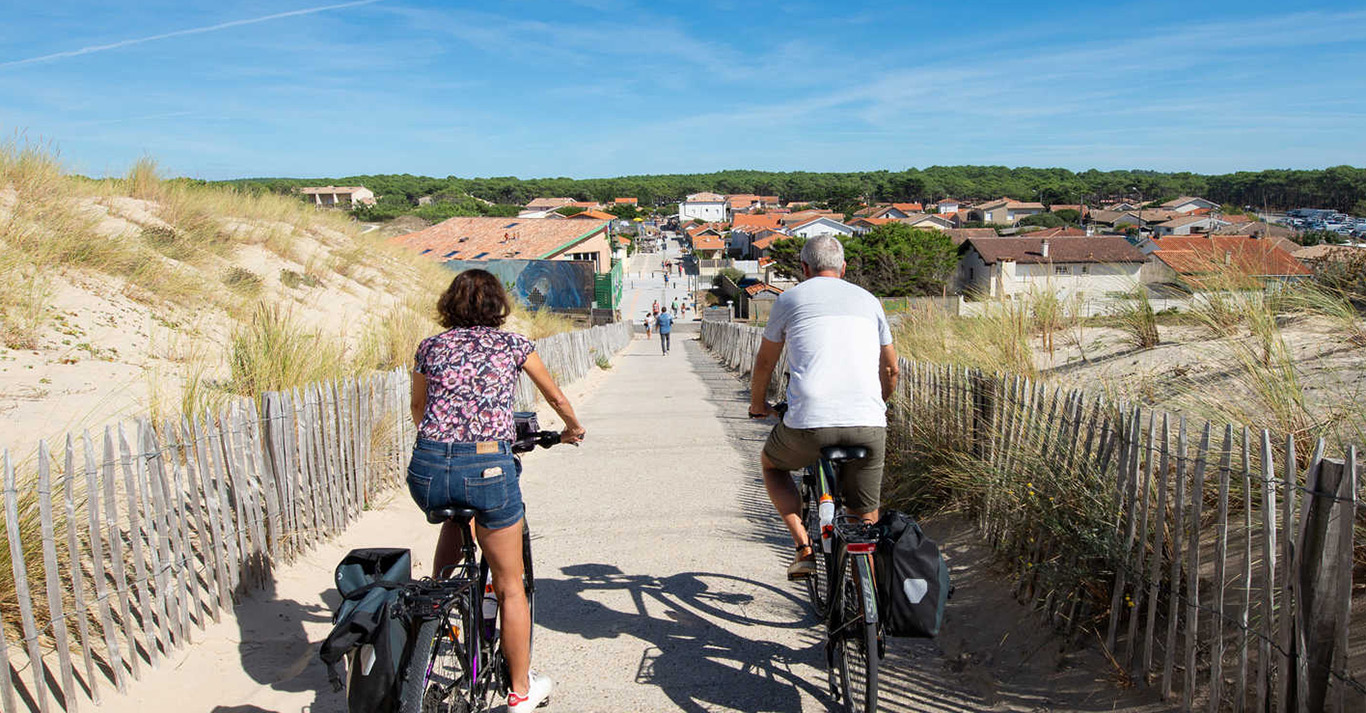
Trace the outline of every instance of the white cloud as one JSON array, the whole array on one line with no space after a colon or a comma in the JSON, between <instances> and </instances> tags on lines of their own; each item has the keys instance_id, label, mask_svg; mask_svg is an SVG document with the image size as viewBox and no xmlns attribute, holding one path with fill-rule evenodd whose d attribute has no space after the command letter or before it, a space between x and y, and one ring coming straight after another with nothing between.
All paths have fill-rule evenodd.
<instances>
[{"instance_id":1,"label":"white cloud","mask_svg":"<svg viewBox=\"0 0 1366 713\"><path fill-rule=\"evenodd\" d=\"M180 30L137 38L133 38L105 44L87 46L78 49L53 53L17 60L0 62L0 69L48 62L122 48L177 37L207 33L286 18L307 15L377 3L383 0L354 0L356 1L277 13L259 17L226 22L195 28Z\"/></svg>"}]
</instances>

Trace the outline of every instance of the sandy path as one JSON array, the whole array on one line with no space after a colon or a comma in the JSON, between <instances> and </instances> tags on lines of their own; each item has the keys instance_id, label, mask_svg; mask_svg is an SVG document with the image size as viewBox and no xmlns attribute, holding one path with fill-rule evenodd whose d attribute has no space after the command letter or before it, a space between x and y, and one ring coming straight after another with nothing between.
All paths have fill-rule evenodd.
<instances>
[{"instance_id":1,"label":"sandy path","mask_svg":"<svg viewBox=\"0 0 1366 713\"><path fill-rule=\"evenodd\" d=\"M783 577L791 548L772 513L752 463L766 428L745 418L744 384L716 364L691 335L680 334L672 355L661 357L658 341L637 340L612 370L580 385L579 410L590 435L583 448L557 448L528 458L523 486L536 539L538 624L535 665L561 682L550 711L819 711L828 708L820 633L802 602L802 592ZM413 547L416 568L427 568L436 530L424 523L406 495L398 494L385 506L369 512L343 536L302 561L278 570L274 590L248 598L229 619L198 636L201 642L148 675L125 697L102 707L109 711L343 711L345 703L330 691L315 649L329 628L331 569L349 548L382 545ZM1059 655L1061 647L993 575L969 528L952 519L931 526L956 561L959 593L939 642L895 642L885 669L885 711L1165 710L1111 685L1098 655Z\"/></svg>"}]
</instances>

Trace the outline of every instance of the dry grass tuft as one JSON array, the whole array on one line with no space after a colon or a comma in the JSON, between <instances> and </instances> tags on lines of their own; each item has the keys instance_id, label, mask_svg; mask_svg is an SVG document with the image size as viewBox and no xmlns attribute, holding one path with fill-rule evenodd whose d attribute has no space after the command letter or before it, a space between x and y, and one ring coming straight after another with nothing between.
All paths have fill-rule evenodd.
<instances>
[{"instance_id":1,"label":"dry grass tuft","mask_svg":"<svg viewBox=\"0 0 1366 713\"><path fill-rule=\"evenodd\" d=\"M1111 308L1111 315L1130 339L1134 347L1141 350L1152 349L1160 343L1160 336L1155 312L1152 307L1147 289L1140 284L1127 293L1124 300Z\"/></svg>"},{"instance_id":2,"label":"dry grass tuft","mask_svg":"<svg viewBox=\"0 0 1366 713\"><path fill-rule=\"evenodd\" d=\"M339 341L325 337L299 323L289 311L278 306L262 302L257 304L249 320L231 336L229 357L230 379L226 387L234 394L253 396L268 391L276 391L315 382L329 380L349 373Z\"/></svg>"}]
</instances>

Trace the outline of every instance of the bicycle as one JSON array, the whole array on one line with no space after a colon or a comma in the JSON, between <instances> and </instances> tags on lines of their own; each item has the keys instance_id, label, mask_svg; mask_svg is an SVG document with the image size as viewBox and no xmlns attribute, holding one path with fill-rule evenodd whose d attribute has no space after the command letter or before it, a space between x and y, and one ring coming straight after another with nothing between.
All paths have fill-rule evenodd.
<instances>
[{"instance_id":1,"label":"bicycle","mask_svg":"<svg viewBox=\"0 0 1366 713\"><path fill-rule=\"evenodd\" d=\"M799 488L808 536L817 564L815 573L806 578L806 586L815 614L824 621L827 630L826 653L831 693L848 713L869 713L876 710L878 694L878 669L885 645L877 604L873 556L878 538L875 525L843 512L838 475L843 464L868 457L867 448L853 446L830 446L821 449L820 461L804 470ZM830 501L832 517L828 523L821 522L820 507L823 501ZM787 410L785 401L772 408L781 418Z\"/></svg>"},{"instance_id":2,"label":"bicycle","mask_svg":"<svg viewBox=\"0 0 1366 713\"><path fill-rule=\"evenodd\" d=\"M490 570L486 559L475 556L475 543L470 523L476 514L474 509L454 507L427 512L428 523L439 524L452 520L460 523L464 534L461 561L444 569L438 578L425 578L405 585L400 601L403 611L419 624L411 642L399 683L399 713L480 713L488 710L510 690L510 674L498 644L498 617L485 617L481 607ZM514 454L529 452L539 446L546 449L561 442L559 431L534 431L518 438L511 447ZM529 526L523 525L524 586L534 627L535 616L534 583Z\"/></svg>"}]
</instances>

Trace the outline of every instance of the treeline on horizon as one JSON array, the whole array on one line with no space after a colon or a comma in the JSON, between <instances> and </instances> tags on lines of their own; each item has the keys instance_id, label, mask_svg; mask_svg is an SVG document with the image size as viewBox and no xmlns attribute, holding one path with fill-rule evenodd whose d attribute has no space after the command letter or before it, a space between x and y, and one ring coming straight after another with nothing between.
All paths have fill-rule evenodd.
<instances>
[{"instance_id":1,"label":"treeline on horizon","mask_svg":"<svg viewBox=\"0 0 1366 713\"><path fill-rule=\"evenodd\" d=\"M1366 169L1346 165L1314 170L1275 169L1211 175L1134 170L1072 172L1068 169L991 166L938 166L900 171L830 172L728 170L702 174L639 175L610 178L440 178L399 174L363 175L329 178L258 178L224 181L246 190L288 193L307 185L362 185L373 191L382 205L414 204L423 196L456 204L467 195L499 205L523 205L537 197L563 196L606 203L617 197L636 197L642 206L671 204L694 192L743 193L778 196L784 201L817 201L836 205L865 200L877 202L930 201L946 198L974 200L1002 197L1053 204L1096 204L1120 197L1148 202L1192 194L1225 204L1284 210L1297 207L1329 208L1366 216Z\"/></svg>"}]
</instances>

